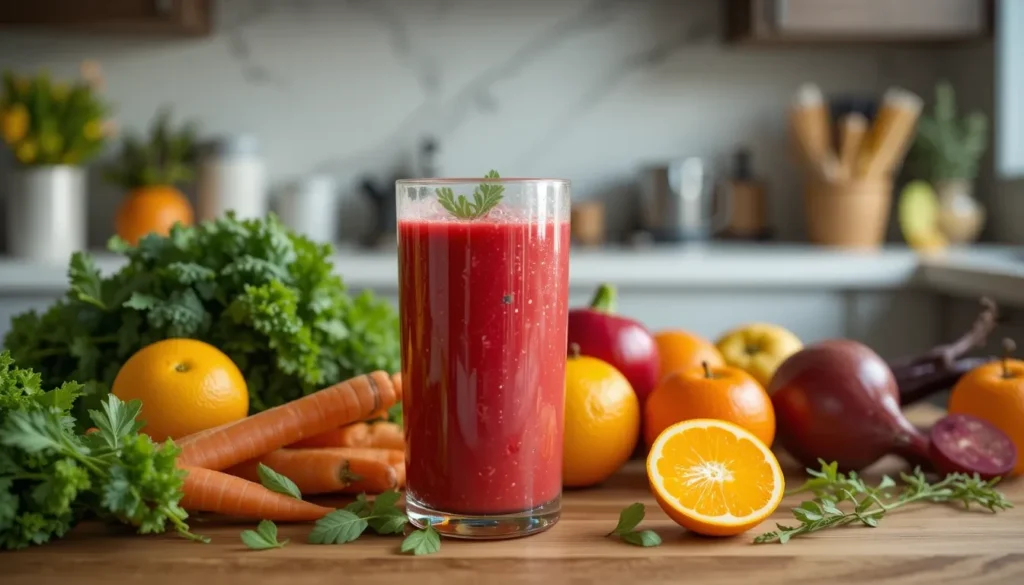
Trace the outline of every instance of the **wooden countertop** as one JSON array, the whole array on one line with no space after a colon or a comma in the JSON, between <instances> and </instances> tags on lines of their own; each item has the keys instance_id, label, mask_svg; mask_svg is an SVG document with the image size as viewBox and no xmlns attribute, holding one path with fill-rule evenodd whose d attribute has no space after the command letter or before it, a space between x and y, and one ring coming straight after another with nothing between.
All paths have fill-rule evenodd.
<instances>
[{"instance_id":1,"label":"wooden countertop","mask_svg":"<svg viewBox=\"0 0 1024 585\"><path fill-rule=\"evenodd\" d=\"M170 536L143 537L115 533L96 525L84 525L61 541L28 550L0 553L0 582L5 585L110 584L143 583L147 585L264 584L294 585L336 583L367 585L391 585L405 581L419 585L561 583L588 584L724 583L797 585L803 583L987 583L1005 585L1024 581L1024 480L1007 481L1001 489L1018 507L998 514L934 505L903 509L884 518L877 528L852 527L836 529L778 544L752 545L752 537L792 518L789 512L802 498L788 497L770 521L746 534L731 539L708 539L689 534L669 520L649 495L641 462L632 462L602 487L565 493L563 519L548 532L518 540L487 542L444 541L440 553L420 558L397 554L400 538L365 536L351 544L331 546L305 544L309 525L281 526L281 536L293 539L284 549L257 552L246 550L237 537L243 526L193 522L194 529L215 539L211 545L200 545ZM647 504L647 518L641 527L657 530L665 542L658 548L637 548L603 536L614 527L620 509L637 500ZM866 477L899 470L899 461L887 458L865 473ZM926 424L940 414L934 409L919 406L910 415L918 424ZM798 472L787 476L792 487L802 480Z\"/></svg>"}]
</instances>

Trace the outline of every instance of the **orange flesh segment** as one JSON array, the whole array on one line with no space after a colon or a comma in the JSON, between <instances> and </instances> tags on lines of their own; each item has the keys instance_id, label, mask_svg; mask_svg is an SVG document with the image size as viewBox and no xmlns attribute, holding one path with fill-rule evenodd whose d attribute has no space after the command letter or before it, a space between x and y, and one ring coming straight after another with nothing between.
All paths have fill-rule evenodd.
<instances>
[{"instance_id":1,"label":"orange flesh segment","mask_svg":"<svg viewBox=\"0 0 1024 585\"><path fill-rule=\"evenodd\" d=\"M711 426L690 428L666 438L660 456L656 461L656 469L662 483L664 494L675 500L672 504L707 517L744 518L761 511L773 500L777 489L775 471L765 456L762 448L749 439L737 436L726 429Z\"/></svg>"}]
</instances>

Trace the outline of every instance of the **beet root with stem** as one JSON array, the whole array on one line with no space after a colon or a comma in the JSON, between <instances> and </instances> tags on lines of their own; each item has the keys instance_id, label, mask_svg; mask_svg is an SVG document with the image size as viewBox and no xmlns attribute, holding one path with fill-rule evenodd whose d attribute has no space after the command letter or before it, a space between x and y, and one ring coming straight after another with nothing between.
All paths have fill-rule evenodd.
<instances>
[{"instance_id":1,"label":"beet root with stem","mask_svg":"<svg viewBox=\"0 0 1024 585\"><path fill-rule=\"evenodd\" d=\"M886 361L864 344L852 340L838 339L811 344L791 356L779 366L769 386L776 415L778 439L781 445L806 468L818 468L820 460L837 463L843 471L859 471L888 454L897 454L913 465L930 466L928 439L907 420L901 411L896 379Z\"/></svg>"}]
</instances>

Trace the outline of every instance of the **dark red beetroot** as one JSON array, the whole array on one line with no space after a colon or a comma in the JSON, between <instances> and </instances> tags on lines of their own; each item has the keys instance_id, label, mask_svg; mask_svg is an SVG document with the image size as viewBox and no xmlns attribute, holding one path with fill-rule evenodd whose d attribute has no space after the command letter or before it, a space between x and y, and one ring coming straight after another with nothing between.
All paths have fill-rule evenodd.
<instances>
[{"instance_id":1,"label":"dark red beetroot","mask_svg":"<svg viewBox=\"0 0 1024 585\"><path fill-rule=\"evenodd\" d=\"M615 306L615 289L607 284L602 284L598 289L589 307L572 309L568 317L568 344L578 344L581 354L605 361L620 371L630 383L642 404L657 382L659 362L656 344L649 330L638 321L614 314Z\"/></svg>"},{"instance_id":2,"label":"dark red beetroot","mask_svg":"<svg viewBox=\"0 0 1024 585\"><path fill-rule=\"evenodd\" d=\"M1006 434L991 424L979 418L963 414L953 414L940 419L930 430L930 449L932 461L937 471L944 474L957 472L971 474L977 474L982 478L988 480L998 477L1007 477L1016 464L1018 455L1016 447Z\"/></svg>"},{"instance_id":3,"label":"dark red beetroot","mask_svg":"<svg viewBox=\"0 0 1024 585\"><path fill-rule=\"evenodd\" d=\"M913 464L926 465L929 461L928 441L902 414L897 386L893 373L885 361L867 346L853 340L828 340L807 346L784 361L777 370L769 386L777 422L777 436L781 445L805 467L819 468L819 458L827 462L836 461L841 470L861 470L889 453L899 454Z\"/></svg>"}]
</instances>

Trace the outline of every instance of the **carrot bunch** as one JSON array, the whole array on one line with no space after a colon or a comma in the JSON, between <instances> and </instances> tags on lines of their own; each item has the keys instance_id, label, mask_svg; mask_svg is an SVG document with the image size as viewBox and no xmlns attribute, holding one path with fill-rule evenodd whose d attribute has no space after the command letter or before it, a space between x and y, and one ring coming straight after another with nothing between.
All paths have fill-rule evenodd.
<instances>
[{"instance_id":1,"label":"carrot bunch","mask_svg":"<svg viewBox=\"0 0 1024 585\"><path fill-rule=\"evenodd\" d=\"M275 491L261 484L260 469L265 466L291 480L303 495L342 493L378 493L405 486L405 445L401 428L393 423L376 421L382 412L401 401L401 375L377 371L347 380L286 404L250 416L244 419L184 437L176 441L181 448L178 464L187 473L181 506L187 510L274 521L312 521L327 515L332 509Z\"/></svg>"}]
</instances>

